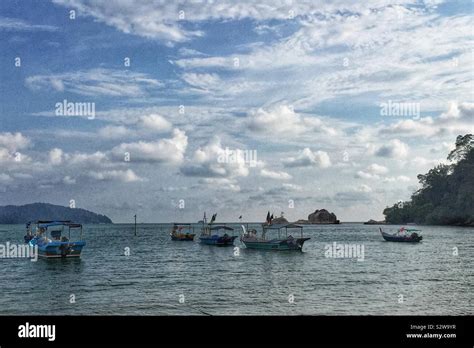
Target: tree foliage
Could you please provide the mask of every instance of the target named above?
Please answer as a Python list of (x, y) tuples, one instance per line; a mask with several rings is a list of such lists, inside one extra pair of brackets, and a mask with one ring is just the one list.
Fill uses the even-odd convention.
[(395, 204), (391, 207), (385, 208), (383, 212), (387, 223), (402, 224), (409, 223), (451, 225), (474, 225), (474, 139), (472, 133), (457, 137), (455, 147), (448, 155), (448, 160), (454, 163), (449, 165), (441, 164), (425, 173), (417, 176), (422, 187), (412, 195), (410, 201)]

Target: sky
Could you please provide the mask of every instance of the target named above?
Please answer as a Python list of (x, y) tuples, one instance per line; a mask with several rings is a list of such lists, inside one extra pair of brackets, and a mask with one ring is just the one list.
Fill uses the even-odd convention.
[(268, 211), (294, 222), (321, 208), (334, 212), (341, 221), (363, 221), (383, 218), (383, 209), (409, 197), (418, 187), (416, 176), (444, 162), (458, 135), (474, 132), (472, 1), (411, 0), (323, 1), (132, 1), (120, 0), (98, 1), (81, 0), (21, 1), (5, 0), (0, 5), (0, 205), (44, 202), (86, 209), (109, 216), (115, 222), (131, 222), (137, 213), (139, 222), (196, 221), (217, 212), (217, 221), (263, 221)]

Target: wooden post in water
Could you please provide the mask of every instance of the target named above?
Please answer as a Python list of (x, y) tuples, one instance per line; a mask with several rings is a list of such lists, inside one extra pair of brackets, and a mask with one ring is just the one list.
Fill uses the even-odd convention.
[(135, 223), (134, 228), (134, 235), (137, 236), (137, 223), (136, 219), (137, 215), (135, 213), (134, 218)]

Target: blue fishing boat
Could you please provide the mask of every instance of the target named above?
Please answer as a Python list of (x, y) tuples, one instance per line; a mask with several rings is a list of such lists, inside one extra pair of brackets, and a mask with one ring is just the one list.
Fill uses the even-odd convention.
[[(259, 238), (255, 229), (249, 229), (248, 232), (243, 224), (242, 226), (243, 234), (240, 239), (243, 244), (249, 249), (271, 250), (282, 251), (301, 251), (305, 242), (311, 238), (303, 236), (303, 227), (295, 224), (262, 224), (262, 234)], [(300, 236), (296, 238), (288, 234), (288, 229), (298, 229)], [(271, 238), (267, 238), (267, 233), (273, 231), (278, 233), (278, 237)], [(286, 235), (282, 236), (282, 235), (284, 229)]]
[[(81, 252), (86, 243), (82, 238), (83, 232), (81, 224), (70, 222), (72, 221), (38, 221), (34, 222), (30, 222), (26, 225), (27, 233), (24, 238), (26, 243), (33, 247), (38, 246), (38, 256), (45, 258), (75, 258), (80, 257)], [(76, 232), (79, 231), (79, 239), (74, 241), (72, 239), (71, 232)]]
[[(215, 221), (217, 214), (214, 214), (211, 219), (210, 223), (208, 225), (207, 223), (205, 215), (202, 224), (201, 234), (199, 238), (202, 244), (220, 246), (232, 246), (237, 236), (230, 235), (226, 232), (234, 231), (234, 229), (228, 226), (224, 225), (213, 225), (214, 220)], [(224, 234), (221, 234), (223, 230)]]
[(232, 246), (237, 236), (230, 235), (226, 232), (222, 235), (218, 235), (220, 231), (234, 231), (234, 229), (230, 227), (223, 225), (215, 225), (217, 226), (212, 226), (205, 228), (199, 239), (202, 244), (221, 246)]
[(384, 240), (392, 242), (400, 242), (417, 243), (419, 242), (424, 238), (416, 232), (421, 232), (421, 230), (413, 229), (407, 229), (403, 227), (402, 226), (395, 234), (391, 234), (384, 232), (380, 227), (379, 229), (381, 233)]

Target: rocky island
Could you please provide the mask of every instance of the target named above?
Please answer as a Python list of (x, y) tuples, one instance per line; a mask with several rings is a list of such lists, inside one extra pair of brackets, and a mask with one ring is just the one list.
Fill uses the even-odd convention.
[(368, 221), (363, 223), (366, 225), (373, 225), (386, 224), (386, 222), (384, 221), (378, 221), (371, 219)]
[(325, 209), (320, 209), (322, 210), (316, 210), (312, 213), (308, 215), (308, 219), (307, 220), (301, 219), (296, 221), (295, 224), (339, 224), (340, 222), (334, 213), (331, 213)]

